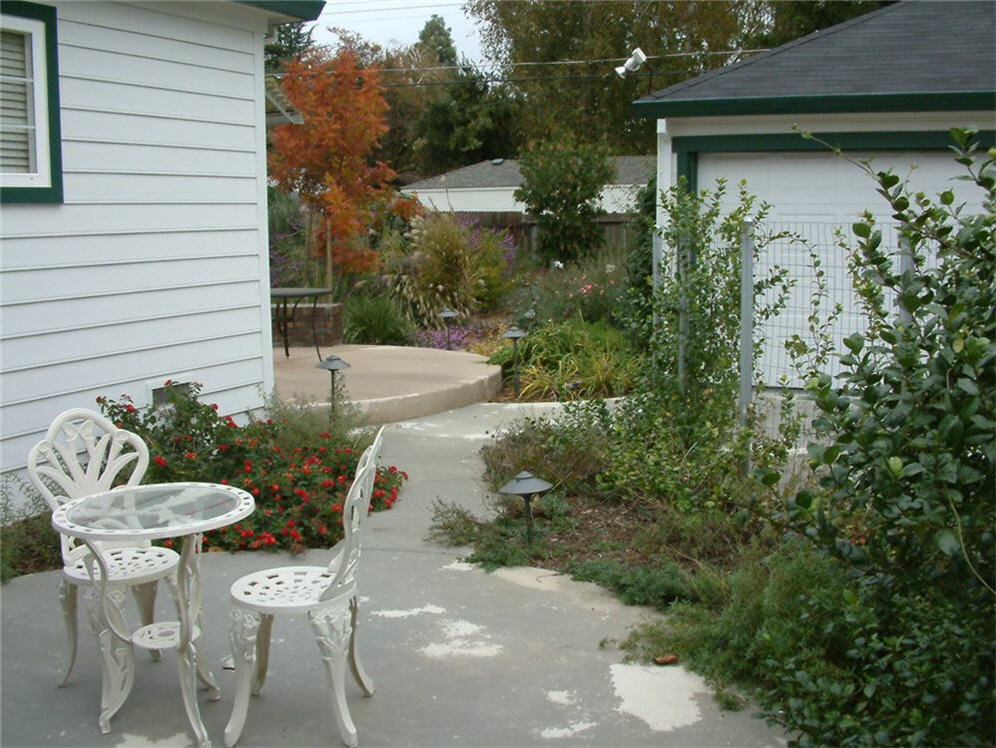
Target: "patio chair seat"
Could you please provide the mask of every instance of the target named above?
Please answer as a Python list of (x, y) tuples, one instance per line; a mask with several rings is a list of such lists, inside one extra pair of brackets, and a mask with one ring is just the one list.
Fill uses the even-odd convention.
[[(293, 566), (267, 569), (244, 576), (233, 584), (230, 592), (233, 603), (262, 613), (274, 614), (279, 613), (290, 614), (304, 612), (323, 604), (338, 604), (340, 595), (330, 600), (321, 601), (321, 596), (334, 580), (338, 566), (334, 562), (328, 566)], [(354, 584), (344, 594), (352, 593)]]
[[(132, 585), (137, 585), (157, 581), (172, 572), (179, 562), (179, 556), (175, 551), (165, 548), (150, 546), (148, 547), (129, 547), (113, 548), (104, 552), (104, 557), (108, 567), (110, 581)], [(77, 585), (88, 585), (91, 581), (85, 558), (80, 558), (64, 567), (63, 573), (68, 580)], [(95, 579), (100, 580), (100, 569), (95, 564), (94, 569)]]

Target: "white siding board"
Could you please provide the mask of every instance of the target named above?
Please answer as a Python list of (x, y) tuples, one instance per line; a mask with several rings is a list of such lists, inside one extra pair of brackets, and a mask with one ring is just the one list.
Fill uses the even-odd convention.
[[(4, 306), (35, 301), (51, 304), (53, 299), (84, 297), (99, 289), (100, 293), (116, 295), (142, 289), (150, 290), (166, 287), (179, 287), (205, 281), (216, 284), (231, 280), (252, 279), (258, 274), (258, 258), (250, 256), (241, 257), (195, 258), (119, 265), (111, 269), (99, 266), (54, 268), (32, 273), (26, 279), (24, 273), (4, 273), (0, 285), (0, 297)], [(130, 307), (123, 307), (121, 311), (123, 316), (132, 311)]]
[[(72, 233), (89, 234), (113, 233), (132, 230), (149, 230), (168, 231), (174, 229), (202, 229), (214, 226), (242, 230), (257, 227), (255, 206), (251, 204), (166, 204), (150, 201), (146, 203), (138, 202), (130, 196), (121, 196), (129, 202), (116, 205), (108, 204), (73, 204), (71, 196), (67, 196), (66, 204), (59, 210), (59, 223)], [(38, 220), (31, 212), (10, 212), (4, 215), (4, 233), (11, 237), (27, 237), (52, 226)]]
[(135, 172), (230, 176), (254, 176), (255, 156), (251, 149), (241, 149), (209, 147), (196, 147), (168, 144), (151, 144), (147, 142), (113, 142), (106, 138), (88, 139), (63, 137), (63, 156), (68, 166), (67, 171), (100, 171), (113, 170), (117, 173)]
[[(254, 132), (251, 125), (228, 122), (205, 122), (193, 118), (169, 117), (157, 117), (116, 112), (97, 112), (90, 110), (77, 110), (62, 108), (62, 127), (66, 137), (77, 139), (96, 139), (130, 143), (140, 146), (145, 143), (156, 144), (229, 148), (252, 150), (254, 143)], [(72, 164), (66, 164), (71, 170)]]
[(71, 172), (64, 174), (64, 187), (68, 195), (86, 195), (87, 202), (118, 202), (124, 196), (140, 196), (142, 200), (173, 203), (186, 201), (209, 202), (255, 202), (256, 181), (249, 177), (191, 176), (94, 173), (90, 172), (80, 173)]
[[(61, 242), (55, 248), (49, 238), (35, 237), (5, 240), (3, 247), (3, 265), (6, 273), (25, 273), (59, 268), (101, 265), (110, 268), (108, 272), (115, 272), (113, 265), (140, 262), (152, 262), (192, 258), (246, 256), (256, 258), (254, 230), (238, 231), (194, 231), (186, 233), (173, 232), (169, 233), (153, 232), (145, 234), (91, 235), (76, 237), (70, 242)], [(0, 305), (6, 299), (0, 296)]]
[(225, 3), (204, 2), (204, 11), (221, 9), (224, 14), (225, 22), (215, 19), (206, 22), (189, 17), (191, 3), (140, 2), (131, 4), (106, 2), (81, 3), (66, 2), (59, 4), (60, 31), (65, 22), (73, 22), (90, 26), (134, 32), (151, 38), (176, 39), (222, 50), (240, 49), (251, 51), (253, 42), (247, 31), (250, 26), (236, 27), (227, 24), (231, 14)]
[(135, 341), (160, 345), (189, 342), (201, 330), (212, 330), (216, 335), (227, 336), (236, 335), (254, 328), (258, 314), (256, 306), (250, 308), (188, 312), (165, 318), (116, 323), (111, 336), (104, 327), (98, 327), (41, 333), (4, 341), (5, 354), (8, 361), (30, 361), (19, 369), (9, 367), (5, 362), (0, 370), (4, 374), (12, 371), (48, 368), (53, 362), (88, 359), (115, 355), (124, 347), (133, 347)]
[(104, 27), (91, 24), (80, 24), (64, 20), (59, 26), (59, 42), (60, 50), (71, 48), (86, 49), (110, 53), (229, 71), (250, 75), (253, 71), (253, 57), (251, 47), (247, 45), (232, 49), (196, 44), (183, 39), (156, 36), (124, 29)]
[(140, 319), (170, 318), (184, 311), (204, 315), (220, 310), (258, 305), (259, 292), (258, 283), (254, 281), (237, 281), (225, 284), (215, 283), (200, 285), (185, 284), (174, 288), (135, 289), (120, 293), (110, 293), (73, 299), (70, 303), (47, 300), (4, 306), (3, 311), (3, 341), (9, 341), (21, 337), (63, 330), (76, 330), (88, 327), (98, 327), (105, 330), (105, 334), (113, 335), (113, 326), (122, 323), (122, 309), (129, 311), (125, 320)]
[(59, 45), (60, 69), (73, 70), (77, 76), (94, 76), (100, 79), (109, 78), (139, 85), (147, 82), (157, 86), (196, 91), (225, 96), (251, 94), (252, 76), (244, 73), (215, 69), (209, 67), (131, 56), (98, 50)]
[(267, 287), (265, 145), (261, 35), (267, 30), (267, 13), (228, 2), (166, 3), (56, 2), (59, 27), (65, 203), (61, 205), (4, 205), (0, 233), (4, 246), (0, 258), (0, 464), (3, 470), (22, 468), (28, 450), (56, 414), (69, 407), (92, 406), (96, 395), (132, 394), (140, 406), (166, 378), (201, 381), (206, 396), (232, 414), (261, 407), (261, 390), (273, 388)]
[(92, 78), (68, 79), (64, 77), (60, 94), (61, 106), (71, 109), (121, 111), (123, 102), (127, 102), (127, 109), (133, 113), (143, 113), (156, 116), (182, 115), (207, 120), (245, 123), (252, 119), (255, 103), (248, 97), (220, 97), (189, 91), (139, 85), (115, 80), (97, 80)]
[(4, 372), (4, 403), (13, 403), (47, 397), (52, 393), (86, 390), (106, 386), (111, 370), (115, 381), (144, 381), (156, 376), (157, 372), (179, 368), (176, 363), (181, 361), (184, 369), (196, 369), (223, 362), (258, 358), (258, 335), (255, 329), (220, 335), (209, 334), (196, 328), (185, 335), (152, 347), (146, 342), (140, 350), (128, 346), (128, 341), (120, 340), (117, 350), (86, 359), (75, 358), (42, 362), (34, 368)]

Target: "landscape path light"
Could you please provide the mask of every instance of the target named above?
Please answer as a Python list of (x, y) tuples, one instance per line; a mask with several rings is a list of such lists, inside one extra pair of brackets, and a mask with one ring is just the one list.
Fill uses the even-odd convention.
[(518, 341), (528, 334), (522, 330), (518, 326), (513, 325), (504, 333), (502, 337), (507, 339), (511, 339), (513, 343), (513, 372), (514, 394), (515, 398), (518, 398), (520, 394), (519, 375), (518, 353), (517, 349)]
[(451, 351), (450, 336), (450, 331), (451, 321), (459, 316), (459, 313), (449, 308), (445, 308), (438, 314), (443, 321), (446, 328), (446, 349)]
[(533, 517), (531, 507), (531, 501), (535, 496), (552, 488), (552, 484), (535, 476), (527, 471), (522, 471), (511, 480), (499, 489), (499, 493), (510, 495), (521, 495), (524, 502), (527, 527), (527, 542), (531, 545), (533, 538)]
[(350, 368), (350, 364), (335, 354), (331, 354), (316, 365), (316, 368), (324, 369), (330, 371), (331, 381), (329, 419), (329, 428), (331, 428), (335, 407), (335, 396), (336, 388), (335, 379), (337, 371)]

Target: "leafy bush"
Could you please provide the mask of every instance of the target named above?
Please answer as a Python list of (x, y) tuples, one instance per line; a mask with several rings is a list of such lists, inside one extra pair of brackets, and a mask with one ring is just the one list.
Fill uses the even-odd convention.
[(591, 403), (573, 403), (568, 405), (566, 413), (556, 421), (544, 418), (524, 419), (502, 429), (480, 450), (484, 468), (484, 482), (492, 491), (496, 491), (520, 471), (527, 470), (540, 477), (555, 483), (562, 491), (572, 495), (597, 492), (596, 476), (608, 460), (607, 426), (608, 416), (604, 403), (598, 401)]
[[(551, 399), (568, 400), (618, 396), (626, 393), (635, 383), (639, 357), (628, 347), (624, 333), (603, 323), (587, 324), (578, 318), (539, 327), (518, 343), (521, 391), (523, 399)], [(489, 363), (502, 366), (504, 379), (509, 382), (514, 376), (514, 346), (507, 344), (489, 359)]]
[(676, 600), (695, 599), (695, 594), (685, 582), (686, 573), (676, 564), (666, 562), (662, 568), (632, 567), (615, 560), (597, 560), (584, 562), (573, 567), (571, 571), (572, 577), (579, 581), (591, 581), (615, 592), (625, 604), (650, 606), (665, 610)]
[(625, 290), (625, 275), (622, 255), (618, 252), (602, 252), (597, 256), (563, 267), (556, 266), (539, 272), (536, 282), (522, 288), (515, 296), (513, 303), (520, 316), (530, 311), (532, 319), (539, 322), (566, 320), (577, 316), (587, 322), (603, 321), (614, 326), (622, 326)]
[(602, 230), (596, 218), (604, 212), (598, 201), (604, 186), (614, 177), (614, 167), (605, 146), (581, 143), (560, 133), (555, 139), (532, 145), (520, 158), (522, 184), (514, 194), (515, 199), (524, 203), (537, 222), (539, 234), (536, 250), (544, 264), (552, 261), (571, 262), (591, 253), (602, 241)]
[[(257, 510), (240, 523), (205, 534), (205, 548), (224, 550), (279, 548), (331, 547), (341, 536), (342, 507), (348, 489), (352, 482), (363, 445), (356, 435), (345, 443), (335, 440), (329, 431), (311, 432), (291, 446), (283, 433), (287, 410), (280, 422), (271, 418), (241, 426), (231, 417), (219, 417), (215, 406), (198, 402), (199, 386), (179, 387), (167, 382), (168, 407), (136, 408), (128, 395), (118, 400), (98, 398), (99, 407), (112, 421), (142, 437), (149, 447), (151, 460), (144, 482), (206, 481), (232, 485), (253, 493)], [(394, 467), (377, 470), (372, 506), (375, 511), (392, 507), (406, 474)]]
[(409, 345), (413, 338), (413, 325), (393, 299), (386, 295), (361, 295), (352, 296), (344, 306), (343, 339), (345, 343), (377, 345)]
[[(41, 495), (31, 486), (10, 474), (5, 474), (0, 481), (0, 582), (5, 583), (10, 579), (23, 574), (60, 567), (62, 563), (59, 537), (51, 525), (51, 512)], [(25, 504), (15, 506), (14, 496), (17, 492), (28, 499)]]
[[(829, 692), (815, 684), (801, 715), (776, 716), (818, 743), (834, 736), (931, 744), (991, 744), (996, 736), (993, 678), (996, 656), (992, 634), (996, 608), (996, 565), (993, 499), (996, 471), (996, 329), (996, 148), (978, 165), (971, 131), (953, 131), (958, 162), (966, 166), (967, 176), (983, 193), (984, 212), (965, 216), (949, 190), (936, 201), (909, 190), (893, 173), (872, 173), (909, 249), (906, 268), (881, 248), (881, 236), (870, 213), (853, 226), (859, 245), (851, 260), (856, 290), (870, 321), (867, 334), (848, 337), (839, 381), (816, 370), (807, 385), (819, 411), (813, 425), (820, 442), (810, 446), (811, 463), (819, 475), (820, 491), (799, 491), (789, 508), (790, 523), (840, 559), (854, 579), (853, 601), (868, 617), (847, 623), (856, 637), (846, 663), (874, 693), (846, 683)], [(844, 725), (834, 726), (837, 713), (848, 715)], [(898, 306), (898, 315), (885, 295), (890, 290)]]

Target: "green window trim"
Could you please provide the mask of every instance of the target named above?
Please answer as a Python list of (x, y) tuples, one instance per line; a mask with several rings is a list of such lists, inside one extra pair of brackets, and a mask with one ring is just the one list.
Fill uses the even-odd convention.
[[(703, 136), (678, 136), (673, 138), (671, 146), (677, 162), (676, 177), (685, 178), (690, 190), (698, 190), (698, 156), (702, 153), (801, 152), (825, 151), (830, 154), (827, 144), (845, 151), (877, 151), (926, 150), (944, 151), (954, 144), (948, 131), (873, 131), (869, 132), (847, 132), (813, 133), (815, 140), (804, 138), (800, 133), (727, 135)], [(996, 130), (980, 130), (976, 137), (982, 151), (996, 144)]]
[(48, 135), (47, 144), (49, 159), (47, 185), (34, 187), (22, 186), (0, 187), (0, 203), (63, 203), (63, 186), (61, 140), (61, 120), (59, 94), (59, 77), (56, 11), (54, 7), (16, 0), (5, 0), (0, 10), (3, 15), (18, 17), (40, 22), (44, 25), (44, 38), (46, 70), (47, 116)]

